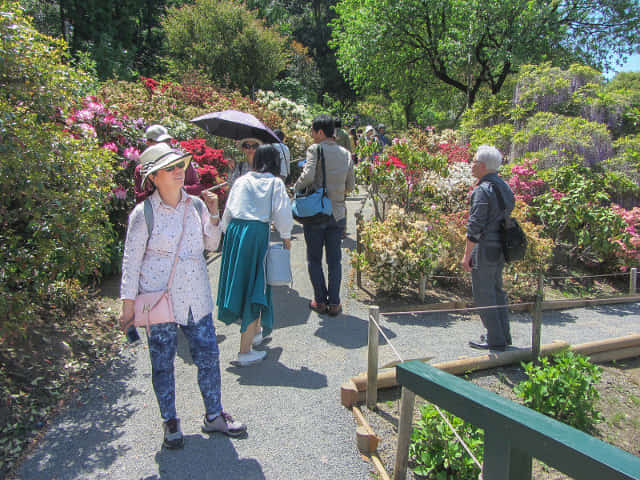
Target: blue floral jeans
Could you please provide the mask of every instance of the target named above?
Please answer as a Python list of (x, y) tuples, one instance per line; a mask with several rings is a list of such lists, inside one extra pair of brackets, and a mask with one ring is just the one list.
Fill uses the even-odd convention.
[[(212, 315), (208, 314), (194, 324), (191, 314), (188, 325), (179, 325), (188, 340), (192, 358), (198, 369), (198, 381), (207, 414), (211, 416), (217, 416), (222, 412), (221, 399), (221, 380), (219, 360), (219, 352)], [(152, 370), (152, 381), (154, 390), (163, 420), (167, 421), (177, 417), (175, 405), (175, 387), (174, 364), (177, 346), (177, 332), (178, 324), (172, 323), (151, 325), (148, 341)]]

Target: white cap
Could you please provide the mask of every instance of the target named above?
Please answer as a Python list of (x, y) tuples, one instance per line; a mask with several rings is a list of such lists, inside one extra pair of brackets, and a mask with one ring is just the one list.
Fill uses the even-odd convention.
[(157, 142), (163, 142), (173, 138), (170, 134), (169, 136), (167, 129), (161, 125), (156, 124), (148, 127), (145, 132), (145, 139), (150, 140)]

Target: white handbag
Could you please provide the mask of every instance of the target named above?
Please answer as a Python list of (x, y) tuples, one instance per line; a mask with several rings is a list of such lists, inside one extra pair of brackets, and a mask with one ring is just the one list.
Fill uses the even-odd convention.
[(292, 276), (290, 260), (290, 250), (284, 248), (281, 243), (275, 243), (270, 245), (267, 251), (265, 263), (266, 275), (267, 284), (271, 286), (288, 286), (292, 284)]

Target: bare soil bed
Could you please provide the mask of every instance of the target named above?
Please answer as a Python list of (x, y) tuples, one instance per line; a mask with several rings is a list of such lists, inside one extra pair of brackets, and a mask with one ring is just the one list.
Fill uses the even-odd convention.
[[(602, 378), (597, 387), (601, 397), (596, 406), (602, 414), (604, 420), (597, 424), (594, 436), (640, 457), (640, 358), (627, 360), (602, 365)], [(380, 391), (377, 411), (371, 411), (363, 406), (362, 410), (372, 428), (380, 438), (378, 453), (388, 473), (392, 473), (395, 459), (400, 402), (400, 388), (395, 388)], [(521, 381), (527, 379), (521, 366), (515, 365), (471, 373), (464, 378), (513, 401), (519, 401), (512, 389)], [(564, 480), (570, 477), (534, 459), (533, 466), (533, 478), (537, 480)], [(425, 401), (417, 398), (414, 413), (414, 422), (420, 418), (420, 407)], [(410, 471), (406, 478), (416, 480), (425, 478)]]

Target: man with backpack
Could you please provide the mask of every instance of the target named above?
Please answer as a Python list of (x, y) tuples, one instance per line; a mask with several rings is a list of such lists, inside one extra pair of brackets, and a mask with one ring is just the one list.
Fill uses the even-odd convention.
[(503, 306), (492, 309), (480, 310), (479, 314), (487, 333), (478, 341), (473, 340), (468, 343), (473, 348), (503, 350), (512, 343), (507, 307), (507, 296), (503, 288), (503, 269), (505, 262), (502, 233), (503, 220), (509, 218), (515, 204), (514, 194), (507, 183), (498, 176), (497, 172), (502, 162), (502, 155), (494, 146), (480, 145), (472, 163), (472, 175), (479, 180), (471, 195), (469, 219), (467, 225), (467, 236), (465, 252), (461, 264), (465, 271), (472, 273), (472, 286), (475, 305), (479, 307), (496, 305)]

